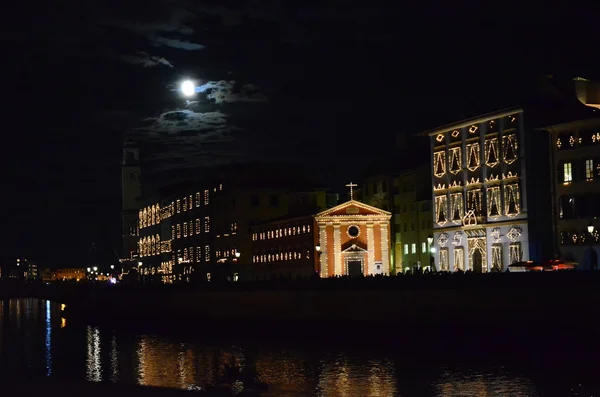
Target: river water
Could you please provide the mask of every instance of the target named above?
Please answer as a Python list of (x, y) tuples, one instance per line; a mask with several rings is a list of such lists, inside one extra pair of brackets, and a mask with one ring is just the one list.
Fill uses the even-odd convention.
[[(252, 373), (269, 388), (260, 395), (269, 396), (540, 396), (548, 395), (573, 396), (596, 395), (600, 381), (597, 363), (598, 351), (590, 346), (579, 348), (573, 340), (563, 340), (557, 334), (556, 343), (530, 349), (517, 341), (507, 343), (515, 348), (490, 350), (482, 346), (464, 346), (449, 353), (443, 349), (420, 349), (419, 345), (426, 346), (428, 341), (406, 340), (407, 349), (388, 350), (317, 345), (310, 341), (292, 340), (288, 342), (217, 340), (201, 336), (202, 323), (190, 322), (191, 332), (150, 334), (137, 331), (72, 323), (61, 317), (60, 304), (35, 299), (15, 299), (0, 303), (0, 378), (33, 382), (49, 377), (55, 380), (123, 383), (181, 389), (198, 389), (209, 386), (229, 388), (234, 394), (243, 389), (243, 377), (231, 373)], [(374, 330), (374, 338), (402, 338), (401, 329)], [(596, 339), (592, 330), (581, 338)]]

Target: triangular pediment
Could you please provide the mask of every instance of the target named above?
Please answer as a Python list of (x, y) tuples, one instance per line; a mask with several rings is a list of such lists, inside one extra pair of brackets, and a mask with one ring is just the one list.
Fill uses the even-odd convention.
[(391, 217), (391, 213), (355, 200), (351, 200), (346, 202), (315, 215), (316, 218), (343, 216), (380, 216)]
[(368, 252), (367, 250), (355, 244), (351, 244), (348, 248), (342, 250), (343, 253), (356, 252)]

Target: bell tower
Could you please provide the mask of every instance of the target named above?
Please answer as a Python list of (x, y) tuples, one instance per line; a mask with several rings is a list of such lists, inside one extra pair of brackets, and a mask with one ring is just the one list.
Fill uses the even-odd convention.
[(122, 247), (121, 258), (126, 261), (132, 259), (132, 254), (137, 252), (137, 245), (139, 238), (138, 215), (141, 204), (138, 199), (141, 195), (141, 171), (138, 144), (131, 139), (127, 139), (124, 144), (123, 150), (122, 167)]

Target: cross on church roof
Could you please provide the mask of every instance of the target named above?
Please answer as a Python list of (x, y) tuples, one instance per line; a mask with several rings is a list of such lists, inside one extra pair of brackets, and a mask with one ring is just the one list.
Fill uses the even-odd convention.
[(345, 185), (345, 186), (350, 188), (350, 200), (353, 200), (353, 188), (358, 186), (357, 184), (353, 184), (351, 181), (350, 183)]

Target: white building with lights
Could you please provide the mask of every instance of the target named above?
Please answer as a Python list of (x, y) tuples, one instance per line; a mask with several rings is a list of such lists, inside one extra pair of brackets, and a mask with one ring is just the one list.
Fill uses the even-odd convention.
[(549, 139), (540, 132), (532, 129), (526, 132), (523, 109), (510, 109), (455, 123), (426, 132), (431, 141), (433, 221), (433, 247), (436, 270), (441, 271), (470, 270), (476, 272), (505, 271), (510, 264), (521, 261), (553, 259), (553, 217), (551, 193), (551, 182), (548, 170), (550, 163)]

